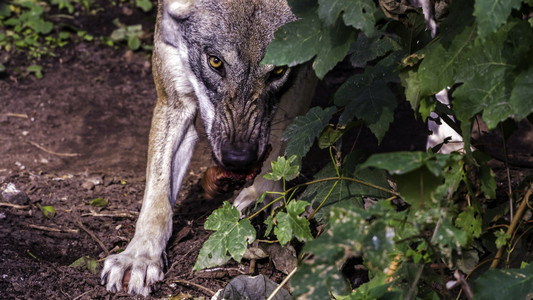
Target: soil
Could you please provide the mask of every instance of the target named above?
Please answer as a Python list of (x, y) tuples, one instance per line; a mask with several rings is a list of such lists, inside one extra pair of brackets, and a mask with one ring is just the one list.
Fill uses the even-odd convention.
[[(0, 192), (14, 187), (20, 191), (16, 196), (0, 193), (0, 299), (109, 299), (132, 298), (124, 293), (109, 294), (100, 283), (99, 272), (105, 257), (124, 248), (133, 235), (145, 185), (146, 157), (151, 116), (156, 99), (149, 56), (144, 52), (133, 52), (122, 46), (113, 48), (96, 43), (70, 43), (56, 52), (56, 58), (48, 57), (39, 62), (43, 66), (44, 78), (40, 80), (31, 75), (22, 76), (9, 72), (0, 79)], [(193, 272), (192, 268), (202, 244), (210, 234), (202, 228), (206, 217), (221, 204), (220, 200), (208, 201), (201, 197), (200, 179), (207, 168), (213, 164), (208, 143), (202, 138), (198, 145), (174, 210), (173, 235), (167, 246), (169, 264), (164, 280), (150, 297), (155, 299), (186, 295), (210, 297), (211, 293), (204, 288), (215, 292), (237, 275), (250, 273), (250, 262), (245, 260), (240, 264), (232, 262), (219, 268), (202, 272)], [(421, 150), (424, 146), (424, 124), (414, 119), (409, 106), (403, 102), (397, 112), (397, 122), (379, 148), (369, 132), (363, 131), (356, 144), (368, 151)], [(154, 15), (131, 16), (131, 11), (111, 6), (98, 20), (88, 17), (78, 19), (75, 25), (88, 31), (90, 23), (98, 27), (96, 35), (108, 35), (113, 28), (112, 19), (118, 16), (126, 23), (141, 19), (148, 31)], [(278, 283), (285, 277), (266, 259), (257, 262), (251, 273), (262, 273)], [(337, 75), (328, 77), (320, 85), (318, 98), (327, 99), (324, 94), (338, 86), (346, 72), (340, 70)], [(96, 269), (70, 266), (82, 257), (98, 260)], [(23, 63), (24, 57), (12, 57), (7, 69)], [(99, 197), (109, 202), (104, 208), (89, 203)], [(55, 216), (45, 216), (42, 207), (54, 207)]]

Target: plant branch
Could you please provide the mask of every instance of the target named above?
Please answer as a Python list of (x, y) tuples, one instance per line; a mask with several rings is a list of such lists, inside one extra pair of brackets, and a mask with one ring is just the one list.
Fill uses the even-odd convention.
[[(533, 192), (533, 184), (531, 184), (522, 201), (514, 218), (511, 223), (511, 224), (507, 230), (507, 234), (510, 235), (513, 233), (517, 226), (524, 212), (530, 197)], [(491, 268), (495, 268), (498, 266), (499, 262), (500, 261), (503, 254), (504, 248), (504, 246), (503, 246), (499, 248), (497, 253), (491, 265)]]

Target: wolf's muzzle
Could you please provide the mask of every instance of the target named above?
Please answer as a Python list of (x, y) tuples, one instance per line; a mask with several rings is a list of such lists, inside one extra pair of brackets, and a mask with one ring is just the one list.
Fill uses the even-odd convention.
[(226, 143), (221, 146), (221, 157), (222, 163), (226, 169), (233, 171), (246, 171), (258, 163), (258, 143), (240, 142), (237, 143)]

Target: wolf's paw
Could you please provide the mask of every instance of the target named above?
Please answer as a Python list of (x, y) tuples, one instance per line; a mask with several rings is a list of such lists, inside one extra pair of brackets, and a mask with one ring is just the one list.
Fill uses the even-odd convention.
[(164, 278), (163, 267), (163, 261), (161, 255), (157, 256), (150, 255), (147, 250), (136, 251), (128, 247), (125, 251), (119, 254), (111, 255), (105, 260), (104, 266), (101, 276), (102, 285), (106, 284), (106, 289), (110, 292), (115, 293), (122, 290), (126, 290), (131, 294), (138, 294), (146, 296), (152, 291), (152, 285)]

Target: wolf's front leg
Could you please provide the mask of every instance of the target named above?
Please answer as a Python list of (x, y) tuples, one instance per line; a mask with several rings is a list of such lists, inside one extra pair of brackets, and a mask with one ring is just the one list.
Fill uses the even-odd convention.
[(175, 202), (178, 191), (192, 155), (197, 136), (193, 123), (195, 108), (184, 109), (181, 107), (179, 111), (160, 100), (155, 108), (150, 135), (145, 193), (141, 210), (136, 226), (134, 237), (123, 252), (108, 257), (105, 262), (101, 277), (103, 285), (107, 281), (107, 291), (116, 292), (126, 288), (129, 293), (147, 296), (151, 291), (151, 285), (163, 279), (164, 275), (163, 271), (164, 263), (166, 263), (165, 248), (172, 231), (172, 207)]

